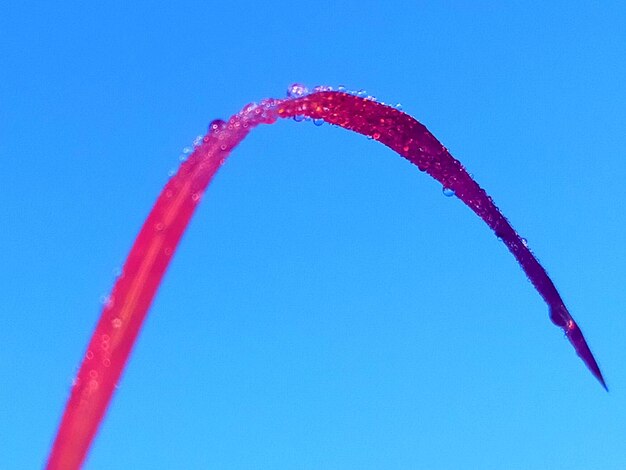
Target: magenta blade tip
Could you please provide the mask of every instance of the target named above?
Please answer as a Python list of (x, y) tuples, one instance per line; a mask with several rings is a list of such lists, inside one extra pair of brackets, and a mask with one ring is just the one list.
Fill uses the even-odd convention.
[(580, 329), (563, 303), (559, 302), (558, 304), (550, 309), (550, 317), (552, 322), (563, 329), (568, 339), (574, 348), (578, 356), (582, 359), (586, 366), (608, 393), (608, 388), (597, 362), (586, 341)]

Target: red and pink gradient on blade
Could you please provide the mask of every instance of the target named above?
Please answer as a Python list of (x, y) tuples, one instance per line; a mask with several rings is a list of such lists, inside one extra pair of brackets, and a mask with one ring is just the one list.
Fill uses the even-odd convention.
[(182, 236), (209, 182), (235, 146), (258, 124), (273, 124), (279, 118), (310, 118), (324, 121), (367, 136), (384, 144), (440, 182), (447, 192), (454, 194), (482, 219), (506, 245), (549, 307), (551, 320), (563, 330), (579, 356), (606, 390), (606, 383), (580, 329), (569, 313), (548, 274), (491, 199), (465, 169), (423, 125), (407, 114), (370, 98), (320, 86), (310, 93), (302, 85), (291, 85), (286, 99), (269, 99), (250, 104), (226, 122), (220, 120), (212, 121), (207, 134), (163, 189), (132, 247), (122, 271), (104, 307), (74, 383), (46, 468), (63, 470), (80, 469), (107, 408), (151, 303)]

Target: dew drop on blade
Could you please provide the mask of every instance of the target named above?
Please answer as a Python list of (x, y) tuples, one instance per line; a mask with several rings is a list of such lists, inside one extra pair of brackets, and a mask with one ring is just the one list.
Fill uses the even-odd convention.
[(443, 186), (442, 191), (445, 197), (451, 197), (455, 195), (455, 191), (449, 188)]
[(287, 92), (286, 94), (288, 98), (298, 98), (307, 95), (309, 91), (304, 85), (298, 83), (294, 83), (288, 87)]
[(214, 132), (221, 129), (226, 125), (225, 121), (224, 121), (220, 119), (215, 119), (209, 124), (208, 128), (209, 132), (213, 131)]

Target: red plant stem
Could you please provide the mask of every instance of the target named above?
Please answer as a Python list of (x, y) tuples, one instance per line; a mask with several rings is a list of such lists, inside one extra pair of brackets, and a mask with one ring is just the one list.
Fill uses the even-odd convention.
[(214, 121), (203, 142), (164, 187), (133, 245), (123, 269), (103, 310), (74, 383), (46, 468), (50, 470), (71, 470), (80, 468), (103, 418), (146, 315), (169, 263), (206, 187), (229, 153), (247, 134), (251, 128), (261, 123), (273, 123), (277, 117), (310, 116), (367, 135), (391, 148), (449, 188), (493, 229), (517, 259), (531, 281), (548, 304), (553, 322), (562, 327), (579, 355), (606, 389), (605, 383), (595, 360), (576, 324), (567, 310), (549, 277), (526, 245), (482, 189), (426, 128), (407, 114), (374, 101), (339, 92), (322, 91), (301, 97), (284, 100), (270, 100), (248, 106), (228, 122)]

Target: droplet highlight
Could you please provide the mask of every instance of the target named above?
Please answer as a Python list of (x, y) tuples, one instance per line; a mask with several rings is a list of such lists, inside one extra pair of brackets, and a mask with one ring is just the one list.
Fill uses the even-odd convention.
[(451, 197), (455, 195), (455, 191), (452, 189), (445, 187), (443, 187), (442, 190), (443, 195), (447, 197)]
[(298, 83), (293, 83), (295, 84), (290, 85), (287, 90), (286, 95), (289, 98), (298, 98), (306, 95), (310, 92), (309, 91), (307, 87), (303, 85)]

